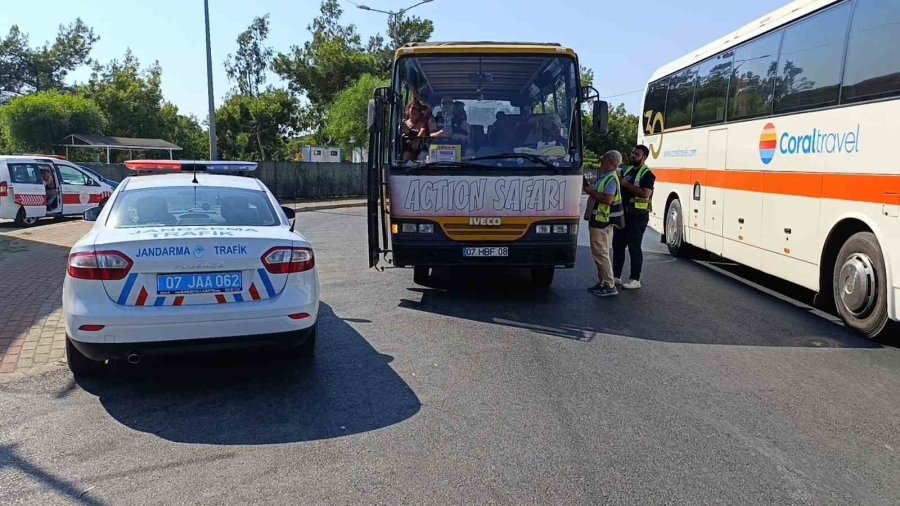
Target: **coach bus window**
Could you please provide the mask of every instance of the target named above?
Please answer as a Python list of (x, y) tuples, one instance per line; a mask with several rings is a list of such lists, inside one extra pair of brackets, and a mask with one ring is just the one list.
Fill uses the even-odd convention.
[(841, 77), (841, 63), (843, 56), (845, 36), (850, 13), (850, 4), (846, 3), (789, 26), (785, 31), (780, 53), (776, 89), (775, 113), (783, 113), (828, 106), (837, 104)]
[(776, 74), (777, 62), (777, 53), (783, 31), (778, 31), (739, 47), (735, 51), (729, 94), (729, 107), (728, 120), (739, 120), (753, 118), (768, 115), (771, 111), (774, 82)]
[(700, 64), (698, 69), (697, 86), (695, 94), (692, 125), (698, 126), (721, 123), (725, 120), (726, 101), (729, 77), (732, 70), (732, 64), (733, 52), (729, 51), (718, 55)]
[(648, 88), (644, 103), (643, 125), (644, 133), (648, 135), (656, 133), (660, 133), (664, 125), (662, 119), (666, 106), (666, 99), (668, 88), (669, 78), (667, 77), (650, 84)]
[(900, 95), (900, 51), (884, 49), (894, 47), (900, 38), (900, 3), (881, 0), (858, 0), (853, 16), (848, 47), (842, 94), (842, 103), (849, 103)]
[(665, 123), (666, 129), (682, 127), (691, 124), (695, 86), (697, 73), (697, 66), (676, 73), (670, 79), (669, 87), (666, 104)]

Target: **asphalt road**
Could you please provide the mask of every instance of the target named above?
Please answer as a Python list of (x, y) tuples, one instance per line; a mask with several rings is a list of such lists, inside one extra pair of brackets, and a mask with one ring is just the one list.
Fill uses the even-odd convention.
[(524, 272), (444, 272), (430, 289), (414, 286), (410, 270), (390, 269), (382, 273), (366, 270), (363, 208), (298, 214), (298, 226), (316, 245), (323, 292), (319, 355), (311, 363), (258, 353), (141, 363), (107, 378), (75, 381), (63, 368), (0, 386), (0, 504), (202, 503), (585, 503), (898, 504), (900, 493), (900, 349), (860, 339), (801, 304), (766, 293), (696, 262), (675, 260), (664, 254), (655, 234), (648, 234), (644, 289), (612, 299), (598, 299), (584, 290), (596, 280), (584, 235), (577, 269), (559, 272), (551, 292), (533, 291)]

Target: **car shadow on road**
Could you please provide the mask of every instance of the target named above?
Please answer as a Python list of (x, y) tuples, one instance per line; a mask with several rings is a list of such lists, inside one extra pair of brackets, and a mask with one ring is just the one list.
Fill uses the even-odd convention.
[(389, 364), (393, 357), (378, 353), (358, 332), (334, 314), (330, 306), (321, 303), (317, 354), (314, 359), (300, 360), (277, 356), (278, 351), (234, 352), (146, 360), (136, 366), (122, 365), (108, 377), (78, 379), (79, 386), (97, 396), (109, 415), (127, 427), (176, 442), (231, 445), (251, 445), (299, 442), (333, 438), (375, 430), (402, 422), (416, 414), (421, 406), (418, 397)]
[(622, 336), (648, 340), (678, 343), (750, 346), (840, 348), (878, 348), (880, 344), (857, 336), (841, 326), (779, 299), (763, 294), (740, 282), (691, 262), (676, 260), (659, 253), (645, 252), (645, 287), (635, 291), (624, 291), (616, 298), (599, 298), (587, 292), (586, 287), (596, 282), (596, 273), (588, 246), (579, 248), (577, 269), (558, 271), (551, 290), (535, 289), (526, 272), (506, 269), (458, 270), (450, 269), (437, 272), (427, 287), (409, 289), (420, 296), (401, 300), (399, 307), (441, 315), (530, 330), (541, 334), (587, 342), (607, 336)]

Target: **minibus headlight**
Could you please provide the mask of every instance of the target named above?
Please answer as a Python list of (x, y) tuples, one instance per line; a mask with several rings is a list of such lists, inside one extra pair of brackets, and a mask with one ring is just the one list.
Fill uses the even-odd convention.
[(568, 225), (566, 224), (556, 224), (558, 225), (553, 225), (552, 230), (554, 234), (567, 234), (568, 232)]
[(418, 228), (419, 233), (421, 233), (430, 234), (434, 232), (434, 229), (433, 224), (420, 224), (419, 223)]
[(537, 225), (536, 228), (536, 233), (539, 234), (550, 234), (551, 232), (551, 225)]
[(415, 233), (417, 230), (417, 225), (414, 223), (403, 223), (401, 229), (403, 233)]

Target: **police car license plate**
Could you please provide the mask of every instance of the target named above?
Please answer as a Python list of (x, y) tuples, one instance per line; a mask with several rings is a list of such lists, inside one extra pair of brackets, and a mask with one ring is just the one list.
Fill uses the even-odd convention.
[(463, 249), (463, 257), (509, 257), (509, 247), (467, 247)]
[(242, 292), (242, 274), (239, 270), (231, 272), (201, 273), (179, 274), (160, 274), (157, 278), (158, 284), (157, 293), (161, 295), (209, 293), (218, 292)]

